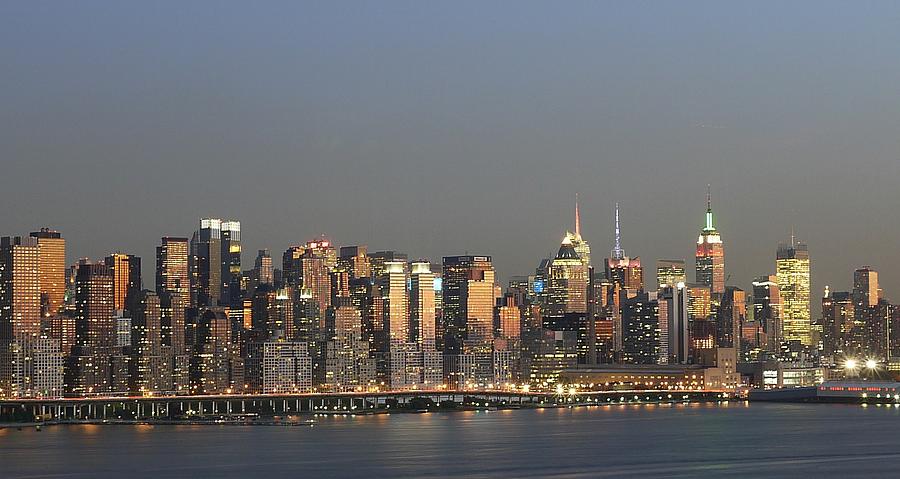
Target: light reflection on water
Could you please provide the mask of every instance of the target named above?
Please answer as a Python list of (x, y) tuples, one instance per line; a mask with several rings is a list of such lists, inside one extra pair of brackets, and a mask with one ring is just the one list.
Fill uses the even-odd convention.
[(72, 426), (0, 431), (0, 477), (11, 478), (58, 476), (75, 477), (369, 477), (685, 477), (726, 475), (795, 476), (799, 473), (855, 476), (877, 475), (900, 468), (900, 436), (895, 433), (900, 422), (898, 408), (839, 405), (758, 404), (733, 401), (727, 404), (602, 405), (579, 408), (552, 408), (532, 410), (318, 417), (315, 427), (207, 425), (160, 426)]

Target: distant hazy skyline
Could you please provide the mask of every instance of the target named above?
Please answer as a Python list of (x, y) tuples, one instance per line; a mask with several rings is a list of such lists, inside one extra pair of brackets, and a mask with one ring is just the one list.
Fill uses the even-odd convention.
[(900, 5), (889, 2), (308, 2), (3, 2), (0, 6), (0, 55), (4, 73), (0, 77), (0, 235), (24, 235), (45, 225), (60, 230), (68, 240), (69, 261), (120, 250), (145, 257), (145, 287), (153, 287), (154, 249), (163, 235), (190, 236), (203, 215), (242, 221), (245, 269), (251, 267), (257, 248), (269, 248), (275, 258), (288, 246), (325, 234), (337, 244), (368, 244), (371, 250), (394, 249), (439, 263), (442, 256), (468, 252), (492, 255), (501, 278), (531, 273), (540, 259), (554, 253), (566, 228), (572, 229), (575, 192), (580, 194), (583, 233), (598, 267), (612, 246), (614, 202), (621, 203), (624, 249), (642, 258), (648, 283), (653, 283), (657, 258), (684, 258), (692, 268), (695, 240), (704, 220), (706, 184), (712, 183), (713, 207), (725, 242), (728, 282), (747, 289), (755, 275), (773, 274), (777, 243), (789, 241), (792, 227), (811, 252), (813, 316), (824, 284), (840, 289), (851, 288), (853, 268), (869, 264), (879, 271), (887, 298), (900, 301), (900, 226), (896, 211), (900, 201)]

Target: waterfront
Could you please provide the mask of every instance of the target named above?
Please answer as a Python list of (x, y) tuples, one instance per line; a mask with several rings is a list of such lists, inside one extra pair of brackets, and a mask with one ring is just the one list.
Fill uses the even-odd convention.
[(731, 475), (791, 476), (801, 472), (873, 476), (886, 475), (900, 467), (900, 438), (896, 434), (900, 408), (845, 405), (752, 404), (733, 402), (726, 404), (631, 405), (507, 411), (319, 417), (313, 427), (205, 426), (51, 426), (37, 433), (33, 428), (0, 430), (0, 450), (4, 478), (72, 477), (255, 477), (379, 477), (617, 477), (628, 476), (681, 477)]

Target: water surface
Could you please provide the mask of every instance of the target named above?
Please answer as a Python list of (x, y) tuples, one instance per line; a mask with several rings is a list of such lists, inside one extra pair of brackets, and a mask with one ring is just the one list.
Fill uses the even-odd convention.
[(657, 406), (604, 406), (587, 408), (415, 414), (320, 418), (314, 427), (245, 426), (52, 426), (41, 431), (0, 429), (0, 478), (89, 478), (114, 477), (156, 478), (255, 477), (552, 477), (560, 478), (741, 476), (790, 477), (799, 474), (896, 477), (900, 470), (900, 409), (892, 407), (864, 407), (848, 405), (750, 404), (733, 402), (726, 405), (704, 404)]

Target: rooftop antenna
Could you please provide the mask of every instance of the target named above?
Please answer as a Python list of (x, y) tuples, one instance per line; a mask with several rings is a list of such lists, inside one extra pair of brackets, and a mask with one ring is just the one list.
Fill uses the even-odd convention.
[(581, 238), (580, 227), (580, 215), (578, 199), (578, 194), (576, 191), (575, 198), (575, 235), (577, 238)]
[(613, 259), (624, 259), (625, 253), (621, 247), (620, 227), (619, 216), (619, 206), (618, 201), (615, 206), (616, 207), (615, 214), (615, 245), (612, 254)]

